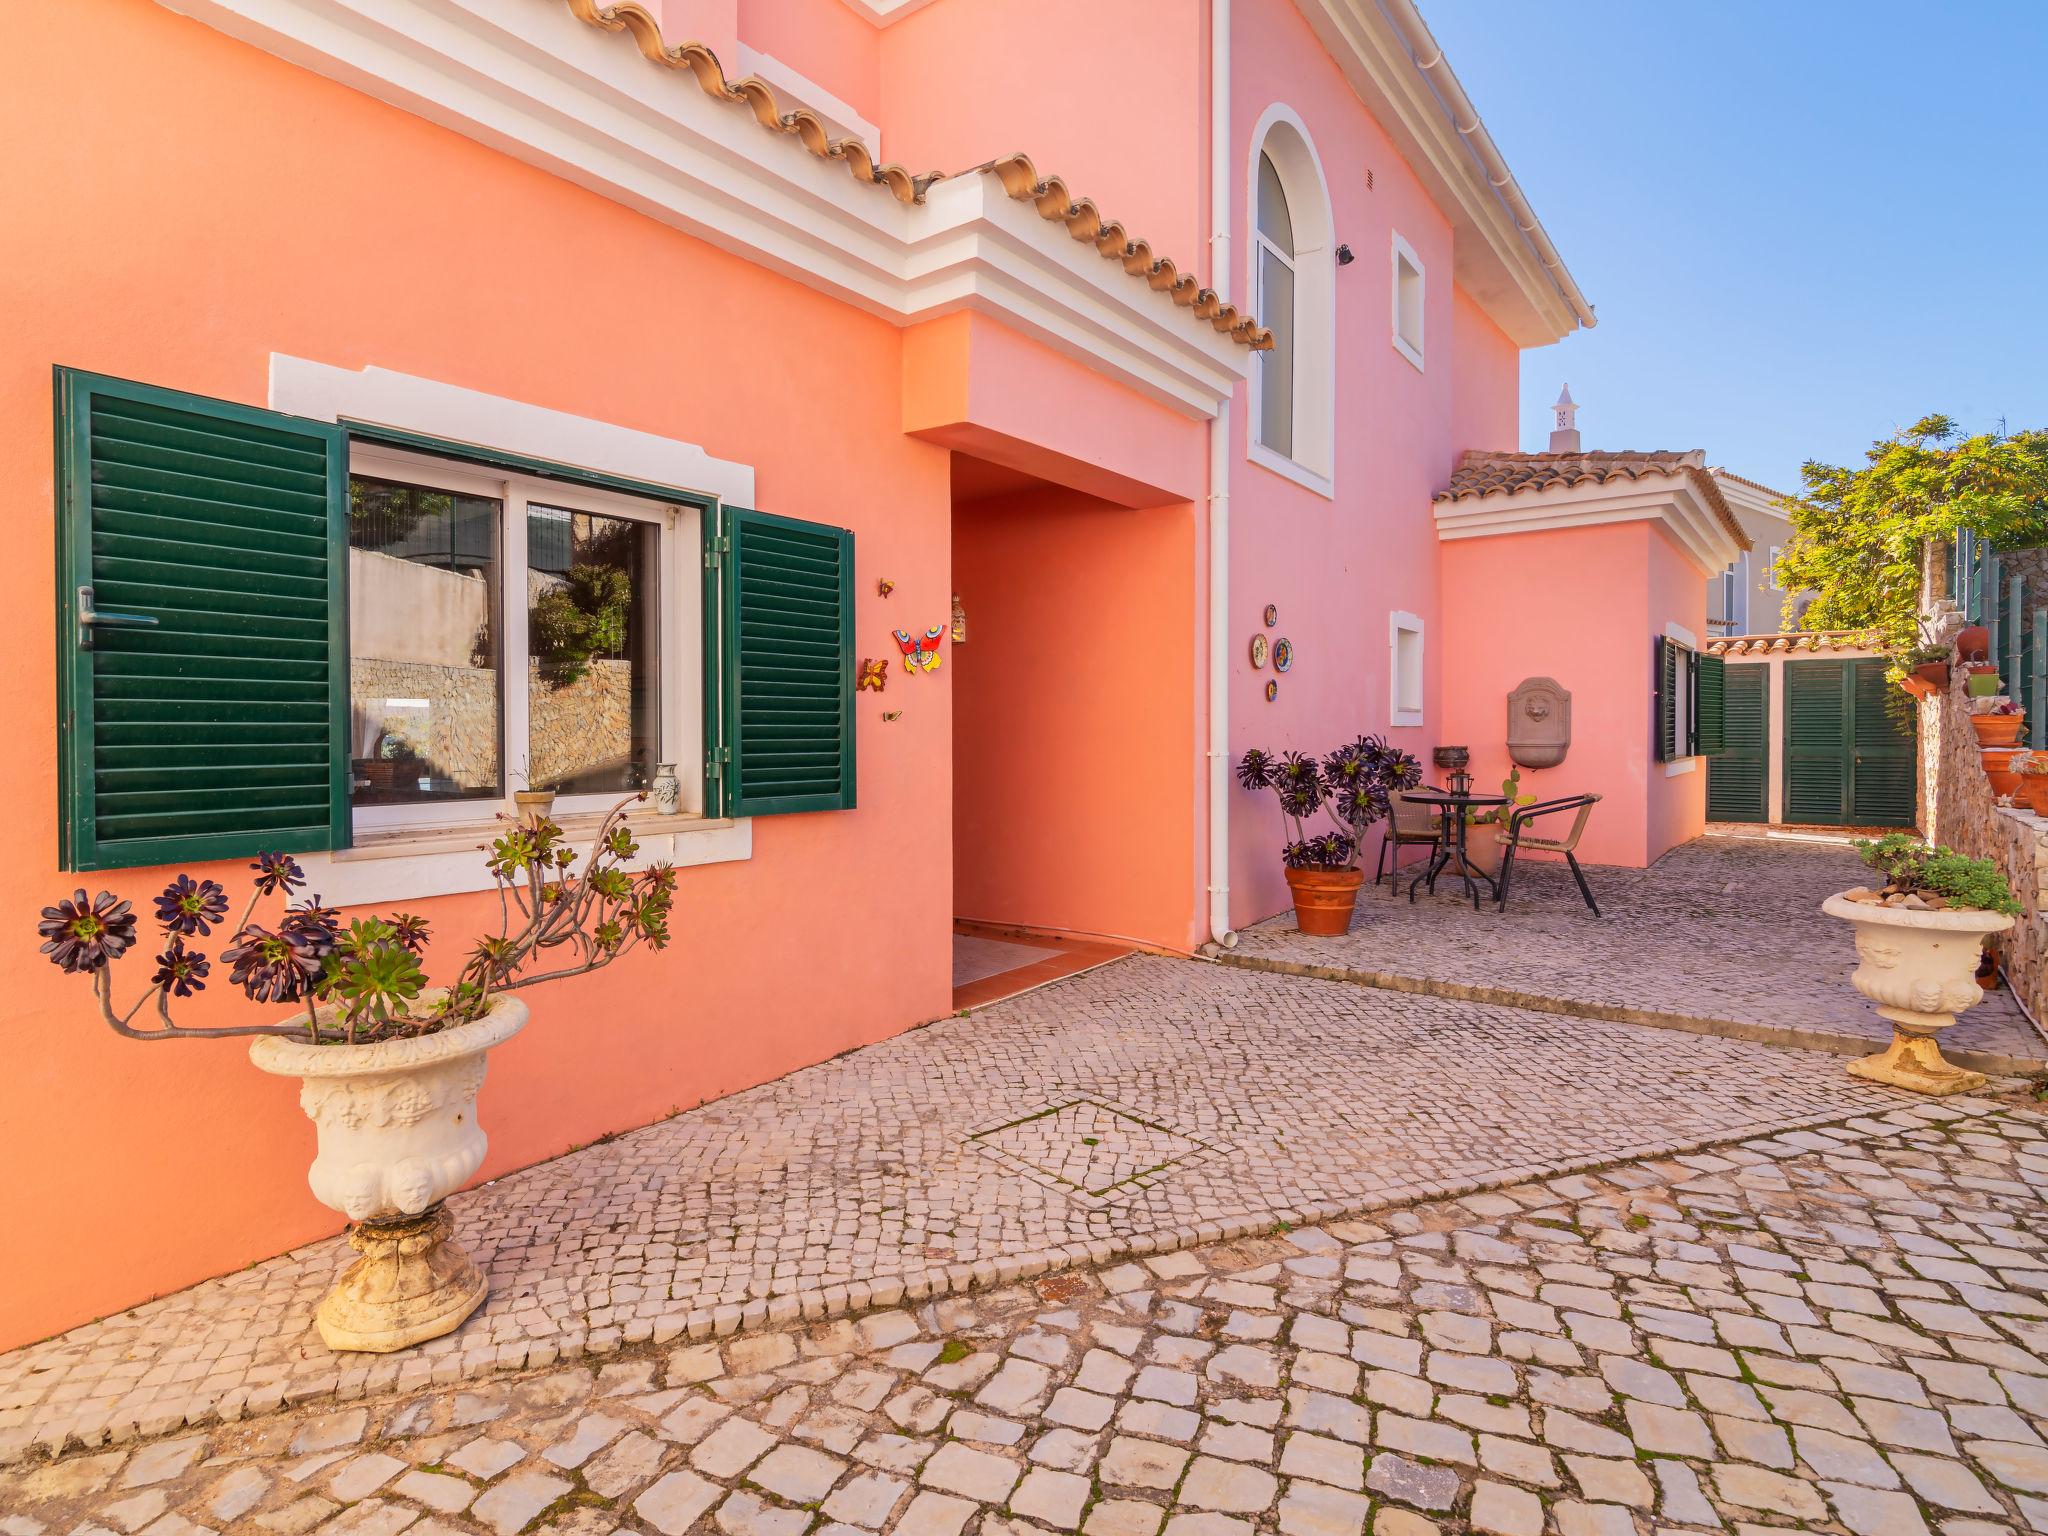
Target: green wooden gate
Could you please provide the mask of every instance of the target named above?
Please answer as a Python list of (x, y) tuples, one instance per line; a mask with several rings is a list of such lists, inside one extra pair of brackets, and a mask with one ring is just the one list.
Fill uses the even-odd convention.
[(1889, 689), (1882, 658), (1839, 661), (1787, 661), (1784, 666), (1784, 818), (1787, 823), (1865, 826), (1912, 826), (1916, 815), (1917, 742), (1915, 725), (1887, 707)]
[(1768, 665), (1732, 663), (1724, 670), (1724, 751), (1707, 759), (1707, 816), (1712, 821), (1761, 822), (1768, 820), (1769, 748), (1769, 669)]

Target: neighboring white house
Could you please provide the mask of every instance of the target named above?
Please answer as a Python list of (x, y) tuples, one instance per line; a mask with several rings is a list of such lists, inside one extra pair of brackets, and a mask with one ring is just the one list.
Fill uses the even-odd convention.
[(1711, 470), (1724, 498), (1753, 545), (1708, 585), (1709, 632), (1716, 637), (1777, 633), (1796, 628), (1796, 614), (1805, 608), (1803, 593), (1790, 622), (1784, 614), (1785, 592), (1777, 586), (1774, 568), (1781, 549), (1791, 539), (1792, 523), (1780, 507), (1785, 494), (1721, 468)]

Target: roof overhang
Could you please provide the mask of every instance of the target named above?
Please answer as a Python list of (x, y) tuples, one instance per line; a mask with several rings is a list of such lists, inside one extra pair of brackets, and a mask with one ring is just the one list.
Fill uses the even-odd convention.
[(1717, 469), (1711, 472), (1724, 499), (1736, 512), (1772, 518), (1790, 526), (1790, 517), (1782, 507), (1783, 495), (1759, 484)]
[(1398, 30), (1376, 0), (1296, 0), (1303, 13), (1356, 92), (1453, 225), (1455, 280), (1519, 347), (1543, 346), (1560, 340), (1581, 325), (1580, 317), (1519, 226)]
[(1719, 573), (1738, 557), (1742, 547), (1694, 479), (1681, 470), (1667, 474), (1645, 474), (1637, 478), (1441, 500), (1433, 508), (1438, 539), (1445, 541), (1633, 522), (1660, 522), (1700, 570), (1703, 579)]
[[(157, 0), (167, 8), (520, 159), (866, 311), (906, 325), (965, 309), (982, 312), (1190, 417), (1211, 417), (1253, 367), (1253, 352), (1024, 203), (1011, 198), (993, 172), (935, 181), (922, 202), (904, 202), (853, 176), (843, 162), (818, 157), (787, 133), (766, 133), (753, 116), (656, 67), (609, 32), (583, 24), (562, 4), (509, 4), (504, 0)], [(621, 303), (682, 301), (677, 295), (620, 293)]]

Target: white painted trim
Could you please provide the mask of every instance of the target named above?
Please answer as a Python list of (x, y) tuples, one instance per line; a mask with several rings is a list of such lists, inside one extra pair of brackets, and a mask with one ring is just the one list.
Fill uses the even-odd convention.
[(1617, 480), (1537, 491), (1496, 491), (1480, 497), (1435, 502), (1434, 518), (1439, 540), (1445, 540), (1632, 521), (1663, 521), (1695, 563), (1703, 580), (1712, 578), (1741, 552), (1738, 544), (1683, 469), (1627, 481)]
[(926, 7), (934, 0), (846, 0), (847, 4), (860, 15), (879, 26), (886, 27)]
[[(1427, 271), (1414, 248), (1395, 230), (1391, 235), (1390, 265), (1391, 313), (1391, 340), (1394, 350), (1420, 372), (1425, 370)], [(1414, 271), (1419, 288), (1415, 319), (1416, 336), (1412, 339), (1404, 333), (1401, 270), (1404, 261)]]
[[(1424, 643), (1424, 622), (1418, 615), (1403, 611), (1392, 611), (1389, 616), (1389, 700), (1390, 724), (1396, 727), (1415, 727), (1425, 724), (1425, 708), (1422, 704), (1411, 709), (1401, 707), (1401, 638), (1404, 633), (1415, 635), (1419, 647)], [(1418, 657), (1418, 672), (1417, 685), (1426, 704), (1426, 657)]]
[(1290, 264), (1294, 274), (1292, 454), (1284, 454), (1260, 441), (1262, 364), (1249, 369), (1246, 433), (1249, 459), (1326, 497), (1334, 498), (1337, 316), (1334, 217), (1327, 179), (1313, 138), (1298, 111), (1279, 101), (1267, 106), (1251, 130), (1245, 162), (1246, 305), (1267, 324), (1260, 310), (1261, 279), (1259, 260), (1262, 238), (1257, 224), (1258, 162), (1271, 149), (1288, 204), (1295, 245)]
[[(1252, 353), (1003, 191), (991, 173), (935, 182), (922, 205), (909, 205), (759, 124), (748, 110), (706, 96), (689, 73), (657, 67), (623, 37), (586, 25), (549, 0), (158, 0), (166, 7), (552, 173), (734, 254), (903, 326), (967, 309), (996, 316), (1034, 339), (1191, 417), (1209, 417), (1253, 369)], [(646, 302), (649, 294), (621, 291), (608, 302)]]
[(1700, 760), (1697, 756), (1664, 762), (1663, 767), (1665, 777), (1675, 777), (1694, 772)]
[[(1246, 461), (1296, 483), (1327, 499), (1334, 499), (1333, 482), (1329, 477), (1317, 474), (1294, 460), (1272, 450), (1256, 440), (1247, 443)], [(1255, 415), (1256, 405), (1250, 409)]]
[(840, 97), (789, 65), (740, 41), (735, 52), (739, 75), (756, 75), (775, 89), (784, 106), (801, 106), (820, 118), (834, 137), (861, 139), (869, 148), (878, 162), (886, 162), (880, 125), (864, 117)]
[[(754, 502), (754, 468), (713, 457), (698, 445), (382, 368), (350, 370), (273, 352), (270, 367), (270, 408), (315, 420), (353, 419), (750, 505)], [(408, 853), (386, 844), (303, 859), (310, 870), (333, 871), (319, 887), (331, 902), (349, 904), (491, 889), (475, 849)], [(667, 537), (664, 578), (674, 589), (675, 602), (663, 602), (664, 621), (672, 626), (662, 650), (670, 684), (702, 685), (683, 657), (683, 630), (701, 634), (698, 540), (683, 526)], [(751, 818), (664, 830), (644, 837), (642, 860), (666, 859), (680, 866), (750, 858)], [(701, 714), (678, 713), (684, 699), (671, 688), (664, 700), (663, 745), (675, 751), (686, 795), (703, 806)], [(519, 539), (502, 541), (524, 571), (523, 511)], [(563, 486), (559, 497), (594, 504), (602, 498)], [(505, 474), (462, 467), (467, 477), (505, 481)], [(518, 706), (520, 690), (506, 689), (506, 710)], [(379, 459), (405, 455), (378, 447)]]
[[(1229, 702), (1232, 676), (1232, 644), (1229, 601), (1231, 556), (1232, 398), (1222, 399), (1206, 428), (1208, 640), (1207, 695), (1207, 926), (1211, 941), (1225, 949), (1234, 948), (1239, 939), (1231, 924), (1230, 879), (1230, 812), (1232, 791)], [(1231, 276), (1231, 0), (1209, 0), (1209, 168), (1210, 265), (1212, 284), (1221, 299), (1229, 300)]]
[(1678, 642), (1698, 651), (1699, 643), (1695, 634), (1685, 627), (1668, 621), (1664, 627), (1664, 637)]

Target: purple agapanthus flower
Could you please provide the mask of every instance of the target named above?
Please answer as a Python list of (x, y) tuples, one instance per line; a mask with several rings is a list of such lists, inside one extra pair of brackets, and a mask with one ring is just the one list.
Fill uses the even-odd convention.
[(156, 900), (156, 916), (169, 933), (187, 936), (211, 934), (213, 924), (223, 920), (228, 906), (228, 897), (223, 887), (210, 879), (195, 882), (189, 874), (180, 873)]
[(123, 954), (136, 940), (136, 921), (129, 903), (104, 890), (89, 900), (81, 888), (71, 898), (43, 909), (38, 931), (46, 939), (40, 950), (67, 973), (96, 971)]

